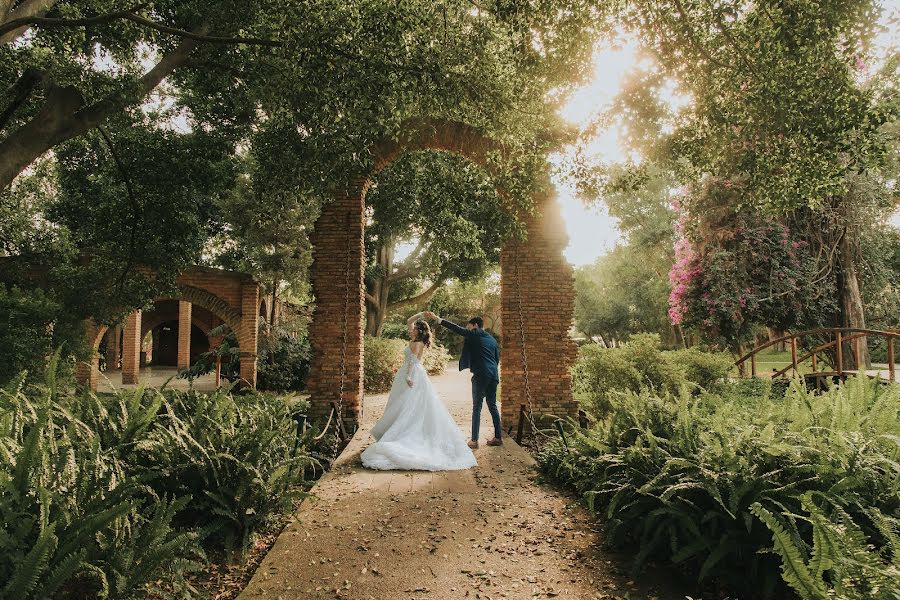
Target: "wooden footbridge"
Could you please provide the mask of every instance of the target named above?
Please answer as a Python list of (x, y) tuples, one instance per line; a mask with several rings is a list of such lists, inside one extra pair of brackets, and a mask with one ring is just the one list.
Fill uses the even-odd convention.
[[(828, 381), (840, 381), (859, 373), (881, 380), (890, 381), (900, 381), (896, 372), (894, 347), (895, 339), (900, 338), (900, 330), (881, 330), (850, 328), (822, 328), (784, 335), (760, 345), (735, 362), (741, 377), (758, 377), (757, 361), (759, 353), (782, 343), (790, 349), (791, 363), (766, 375), (775, 378), (802, 376), (808, 383), (820, 388)], [(886, 369), (873, 369), (858, 366), (866, 354), (860, 351), (862, 343), (868, 347), (870, 339), (885, 342), (887, 352)], [(812, 345), (812, 349), (802, 350)]]

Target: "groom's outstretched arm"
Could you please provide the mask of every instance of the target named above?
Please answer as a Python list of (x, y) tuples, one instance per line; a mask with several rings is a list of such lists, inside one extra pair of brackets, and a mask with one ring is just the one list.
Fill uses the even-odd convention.
[(444, 319), (440, 319), (440, 324), (444, 327), (462, 336), (468, 336), (469, 330), (457, 324), (451, 322)]
[(466, 328), (441, 318), (437, 315), (432, 312), (428, 311), (424, 314), (429, 317), (437, 321), (444, 327), (450, 330), (459, 335), (464, 336), (468, 335), (469, 332)]

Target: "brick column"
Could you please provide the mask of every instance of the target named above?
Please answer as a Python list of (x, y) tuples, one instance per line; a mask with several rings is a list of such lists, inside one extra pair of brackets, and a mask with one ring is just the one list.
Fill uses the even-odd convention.
[(192, 308), (191, 302), (179, 300), (178, 322), (177, 361), (177, 368), (180, 370), (186, 369), (190, 367), (190, 363)]
[(126, 319), (124, 328), (122, 354), (122, 384), (136, 384), (139, 380), (139, 372), (140, 368), (139, 364), (141, 345), (141, 310), (130, 313)]
[(111, 327), (107, 330), (106, 337), (107, 344), (106, 357), (107, 371), (115, 370), (118, 369), (118, 364), (120, 349), (121, 326), (116, 325)]
[(257, 374), (258, 319), (259, 295), (259, 286), (256, 281), (243, 283), (241, 290), (241, 305), (242, 319), (237, 333), (240, 352), (240, 377), (254, 387), (256, 386)]
[[(310, 339), (313, 354), (308, 383), (311, 416), (325, 420), (331, 409), (331, 403), (340, 399), (342, 363), (342, 353), (344, 358), (343, 413), (346, 425), (351, 431), (361, 417), (363, 386), (363, 334), (364, 300), (363, 273), (365, 260), (364, 245), (364, 195), (369, 181), (360, 177), (342, 193), (337, 194), (323, 207), (312, 236), (314, 251), (311, 279), (315, 302), (315, 312), (310, 328)], [(346, 345), (342, 344), (346, 332)]]
[(527, 404), (525, 390), (525, 371), (522, 358), (522, 335), (523, 331), (532, 409), (536, 419), (554, 416), (577, 417), (578, 405), (572, 394), (569, 368), (576, 358), (577, 350), (569, 335), (574, 315), (574, 278), (572, 268), (562, 254), (568, 240), (558, 204), (553, 197), (546, 194), (535, 198), (537, 213), (526, 220), (528, 235), (526, 241), (512, 240), (504, 247), (501, 257), (501, 316), (503, 325), (501, 353), (502, 421), (505, 430), (517, 426), (521, 404)]
[(101, 329), (92, 319), (87, 319), (83, 321), (86, 342), (90, 345), (89, 354), (84, 361), (80, 360), (76, 361), (75, 370), (75, 379), (77, 384), (93, 391), (97, 390), (99, 378), (99, 359), (97, 346), (99, 345)]

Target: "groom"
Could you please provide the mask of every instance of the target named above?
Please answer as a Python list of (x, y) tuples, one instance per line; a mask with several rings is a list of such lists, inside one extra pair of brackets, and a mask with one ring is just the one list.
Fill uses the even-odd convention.
[(478, 448), (481, 409), (485, 398), (492, 418), (494, 429), (494, 437), (486, 441), (488, 446), (502, 446), (502, 432), (499, 412), (497, 406), (496, 394), (499, 381), (498, 365), (499, 361), (499, 349), (495, 338), (484, 330), (482, 318), (477, 316), (470, 319), (464, 327), (440, 318), (431, 311), (425, 313), (427, 318), (439, 321), (442, 326), (465, 338), (459, 365), (460, 371), (469, 368), (472, 373), (472, 389), (473, 403), (471, 440), (467, 443), (471, 449)]

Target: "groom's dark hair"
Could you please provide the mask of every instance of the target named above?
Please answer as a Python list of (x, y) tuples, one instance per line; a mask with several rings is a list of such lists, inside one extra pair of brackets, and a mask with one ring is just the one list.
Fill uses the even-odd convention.
[(474, 325), (479, 328), (483, 329), (484, 325), (483, 319), (478, 316), (476, 316), (471, 318), (468, 322), (470, 324)]

